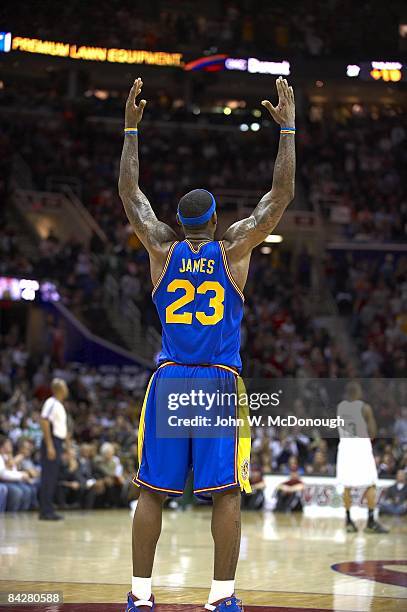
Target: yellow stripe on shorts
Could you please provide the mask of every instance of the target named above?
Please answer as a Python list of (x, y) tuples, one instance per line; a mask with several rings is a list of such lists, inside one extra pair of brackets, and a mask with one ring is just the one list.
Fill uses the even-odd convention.
[(237, 378), (238, 418), (243, 420), (244, 422), (243, 426), (239, 426), (238, 433), (237, 471), (240, 488), (247, 493), (251, 493), (252, 491), (249, 479), (250, 471), (251, 436), (250, 425), (248, 420), (249, 412), (249, 408), (246, 390), (243, 379), (239, 376)]
[(142, 459), (142, 453), (144, 441), (145, 419), (145, 415), (147, 403), (151, 386), (156, 373), (155, 371), (151, 377), (149, 381), (143, 402), (139, 425), (138, 436), (138, 467), (137, 474), (136, 478), (137, 478), (140, 470)]

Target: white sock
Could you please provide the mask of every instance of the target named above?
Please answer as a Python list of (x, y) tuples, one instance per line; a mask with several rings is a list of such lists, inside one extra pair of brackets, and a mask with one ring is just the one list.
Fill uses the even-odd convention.
[(234, 592), (235, 586), (235, 580), (220, 581), (218, 580), (212, 580), (211, 588), (208, 599), (208, 603), (212, 604), (217, 601), (231, 596)]
[(152, 578), (136, 577), (132, 576), (132, 593), (137, 599), (144, 600), (149, 600), (151, 596), (152, 592), (151, 587), (152, 589)]

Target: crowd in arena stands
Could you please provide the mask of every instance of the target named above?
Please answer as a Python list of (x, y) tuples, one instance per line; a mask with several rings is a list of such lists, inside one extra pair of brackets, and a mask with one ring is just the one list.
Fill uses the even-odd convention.
[(303, 250), (295, 260), (288, 253), (276, 251), (270, 263), (270, 255), (254, 257), (245, 291), (246, 296), (242, 346), (247, 358), (247, 375), (260, 378), (299, 377), (320, 377), (335, 378), (353, 375), (353, 366), (329, 332), (312, 315), (312, 304), (311, 278), (312, 260), (307, 251)]
[(366, 377), (404, 377), (407, 369), (407, 256), (398, 254), (386, 253), (380, 254), (352, 252), (328, 254), (325, 263), (325, 276), (339, 307), (340, 312), (349, 317), (351, 334), (356, 340), (361, 363), (361, 374)]
[[(136, 467), (137, 427), (142, 395), (116, 379), (113, 385), (105, 385), (106, 376), (93, 369), (66, 364), (53, 338), (58, 335), (57, 323), (50, 321), (50, 340), (45, 359), (33, 360), (24, 341), (22, 330), (13, 327), (0, 338), (0, 506), (5, 497), (13, 509), (35, 507), (39, 476), (40, 408), (49, 391), (49, 382), (55, 372), (68, 380), (71, 394), (66, 406), (73, 422), (72, 439), (65, 452), (57, 502), (62, 506), (103, 507), (126, 503), (135, 490), (130, 481)], [(35, 187), (46, 188), (49, 175), (64, 175), (82, 181), (81, 198), (109, 238), (106, 247), (94, 238), (87, 249), (72, 239), (63, 244), (52, 233), (40, 243), (37, 258), (27, 258), (13, 222), (0, 224), (0, 273), (56, 279), (62, 299), (77, 316), (91, 319), (93, 306), (101, 301), (106, 274), (113, 274), (119, 283), (123, 303), (130, 299), (140, 307), (145, 324), (158, 324), (150, 299), (151, 286), (146, 255), (127, 226), (116, 186), (122, 137), (99, 126), (93, 128), (68, 112), (61, 121), (38, 120), (27, 129), (23, 119), (18, 123), (2, 120), (0, 165), (11, 158), (16, 140), (22, 145), (19, 151), (31, 169)], [(389, 118), (379, 122), (371, 117), (348, 116), (331, 123), (307, 121), (299, 136), (298, 148), (306, 194), (317, 201), (334, 196), (352, 211), (348, 237), (401, 240), (406, 220), (406, 196), (399, 164), (404, 158), (405, 127)], [(272, 255), (255, 252), (246, 291), (246, 319), (241, 333), (246, 376), (264, 378), (292, 377), (337, 378), (355, 375), (354, 365), (325, 328), (312, 315), (311, 280), (313, 261), (306, 248), (294, 257), (282, 249), (273, 247)], [(263, 153), (270, 150), (271, 129), (250, 133), (197, 130), (178, 133), (175, 142), (172, 129), (162, 130), (151, 125), (145, 128), (141, 146), (141, 184), (163, 219), (173, 224), (174, 204), (182, 192), (204, 184), (215, 192), (228, 186), (265, 190), (269, 188), (273, 161)], [(327, 282), (342, 312), (351, 318), (350, 328), (358, 344), (363, 376), (403, 377), (406, 369), (406, 260), (388, 253), (379, 261), (366, 258), (328, 256), (325, 263)], [(253, 448), (259, 487), (262, 473), (334, 475), (335, 445), (319, 437), (273, 431), (255, 432)], [(380, 476), (387, 477), (407, 468), (406, 403), (392, 403), (382, 390), (377, 408), (396, 419), (394, 438), (377, 440), (374, 451)], [(400, 497), (401, 475), (395, 490), (389, 493), (389, 506)], [(8, 191), (7, 179), (0, 178), (0, 198), (5, 199)], [(305, 415), (309, 408), (299, 397), (295, 410)]]
[[(25, 130), (24, 121), (3, 123), (2, 147), (7, 155), (16, 139), (21, 143), (21, 154), (31, 170), (35, 186), (44, 189), (50, 176), (66, 176), (67, 180), (81, 181), (81, 199), (109, 238), (107, 246), (94, 237), (87, 249), (73, 239), (63, 244), (52, 233), (41, 242), (35, 266), (21, 251), (14, 229), (5, 225), (0, 234), (1, 271), (5, 273), (32, 273), (59, 281), (60, 292), (76, 316), (97, 322), (93, 309), (102, 301), (103, 287), (107, 274), (114, 274), (119, 284), (123, 303), (129, 300), (139, 305), (145, 325), (158, 324), (150, 298), (151, 285), (146, 254), (126, 223), (116, 186), (122, 138), (120, 134), (107, 132), (107, 128), (84, 123), (73, 115), (51, 122), (42, 118)], [(315, 201), (339, 197), (341, 205), (350, 209), (353, 221), (345, 225), (348, 238), (403, 241), (407, 225), (407, 201), (402, 172), (406, 134), (402, 118), (382, 108), (378, 117), (365, 113), (353, 113), (339, 106), (337, 111), (322, 121), (315, 120), (316, 109), (310, 109), (309, 119), (300, 130), (298, 142), (299, 170), (308, 197)], [(243, 331), (243, 346), (250, 375), (269, 376), (309, 375), (335, 377), (353, 375), (352, 363), (329, 335), (311, 316), (310, 291), (312, 259), (305, 249), (293, 261), (276, 247), (271, 256), (256, 254), (253, 258), (246, 294), (246, 319)], [(162, 220), (174, 224), (174, 203), (186, 190), (205, 184), (214, 192), (230, 186), (264, 190), (269, 187), (273, 161), (264, 155), (273, 131), (264, 129), (257, 133), (223, 132), (202, 129), (177, 132), (175, 144), (173, 128), (162, 130), (150, 123), (140, 140), (141, 162), (141, 183)], [(381, 265), (379, 287), (376, 265), (335, 256), (326, 259), (326, 273), (328, 285), (342, 306), (348, 301), (352, 316), (351, 330), (357, 341), (364, 375), (401, 375), (405, 368), (406, 325), (405, 264), (390, 254)], [(383, 314), (383, 305), (391, 301), (391, 320)]]
[[(395, 108), (354, 105), (341, 105), (329, 110), (313, 103), (309, 107), (307, 117), (300, 118), (297, 143), (299, 187), (296, 202), (307, 209), (316, 209), (349, 240), (403, 242), (407, 234), (407, 200), (406, 183), (403, 179), (406, 156), (407, 124), (401, 113)], [(273, 159), (269, 152), (277, 144), (277, 133), (264, 116), (255, 120), (263, 127), (258, 131), (241, 132), (238, 125), (230, 127), (230, 117), (214, 113), (221, 124), (210, 129), (191, 113), (200, 129), (180, 130), (171, 122), (176, 121), (179, 109), (158, 107), (156, 118), (167, 119), (166, 127), (155, 125), (152, 102), (146, 116), (151, 121), (143, 126), (143, 136), (140, 140), (141, 175), (139, 181), (161, 217), (172, 220), (174, 203), (189, 189), (205, 184), (215, 193), (230, 189), (242, 189), (263, 192), (269, 188), (273, 167)], [(75, 186), (85, 204), (115, 245), (123, 228), (122, 212), (116, 188), (122, 140), (120, 130), (112, 130), (105, 124), (88, 123), (84, 118), (96, 110), (97, 103), (90, 103), (88, 110), (77, 108), (54, 117), (53, 121), (39, 117), (33, 126), (31, 119), (10, 120), (9, 116), (0, 117), (2, 132), (0, 146), (5, 159), (12, 157), (14, 142), (19, 141), (19, 153), (30, 167), (36, 188), (46, 189), (52, 177), (65, 177), (66, 182)], [(6, 92), (0, 92), (0, 103), (5, 94), (4, 104), (8, 105)], [(107, 103), (102, 103), (101, 112), (107, 111)], [(59, 96), (62, 109), (65, 103)]]
[(404, 242), (407, 235), (407, 192), (404, 178), (406, 161), (407, 124), (404, 118), (394, 110), (377, 108), (371, 112), (357, 104), (352, 108), (338, 107), (332, 115), (326, 113), (322, 122), (318, 113), (321, 109), (315, 106), (311, 107), (306, 125), (301, 129), (299, 154), (300, 158), (299, 170), (308, 199), (321, 209), (322, 214), (328, 219), (342, 224), (344, 238), (359, 241), (393, 241)]
[[(43, 355), (32, 355), (22, 340), (22, 329), (16, 323), (0, 339), (0, 508), (15, 511), (37, 507), (40, 472), (39, 452), (41, 441), (40, 413), (43, 402), (50, 394), (50, 382), (53, 376), (63, 377), (68, 382), (70, 395), (65, 403), (68, 415), (70, 435), (64, 453), (56, 500), (60, 508), (126, 507), (137, 491), (131, 481), (137, 467), (137, 432), (144, 388), (148, 373), (136, 389), (126, 383), (126, 376), (107, 375), (103, 370), (78, 364), (62, 364), (53, 362), (48, 351)], [(260, 494), (246, 504), (249, 509), (261, 499), (262, 475), (268, 473), (287, 475), (289, 482), (305, 475), (333, 476), (335, 472), (336, 439), (323, 439), (317, 432), (305, 433), (299, 429), (259, 428), (253, 430), (252, 483)], [(391, 406), (392, 414), (390, 436), (377, 438), (373, 448), (380, 478), (397, 476), (399, 483), (407, 469), (407, 407)], [(293, 412), (299, 416), (311, 414), (308, 408), (314, 401), (305, 387), (303, 394), (294, 401)], [(371, 402), (375, 410), (382, 405), (384, 391), (375, 386), (371, 391), (377, 402)], [(388, 495), (388, 505), (400, 501), (399, 487)]]
[[(305, 249), (295, 258), (288, 252), (281, 252), (276, 249), (272, 255), (256, 252), (253, 256), (246, 290), (245, 317), (242, 328), (242, 350), (246, 375), (259, 378), (298, 377), (304, 376), (336, 378), (353, 375), (353, 366), (331, 335), (312, 315), (311, 269), (313, 260)], [(120, 302), (123, 310), (129, 301), (137, 305), (141, 313), (143, 324), (153, 326), (160, 332), (160, 325), (151, 298), (151, 284), (148, 259), (143, 249), (129, 247), (129, 235), (123, 227), (122, 235), (116, 234), (116, 246), (110, 245), (103, 252), (95, 253), (74, 242), (63, 244), (52, 235), (40, 243), (39, 257), (25, 272), (42, 279), (47, 278), (56, 281), (62, 300), (76, 317), (88, 324), (98, 334), (97, 322), (107, 318), (95, 316), (96, 309), (100, 309), (103, 300), (104, 284), (108, 275), (113, 275), (118, 280), (120, 291)], [(0, 272), (4, 274), (22, 274), (21, 257), (3, 259), (9, 262)], [(58, 359), (56, 348), (52, 354)], [(49, 327), (57, 332), (54, 326)]]
[[(354, 361), (350, 360), (344, 349), (312, 314), (312, 291), (310, 285), (312, 259), (305, 249), (295, 258), (288, 252), (275, 249), (272, 255), (255, 252), (246, 289), (245, 318), (242, 328), (242, 346), (246, 376), (262, 378), (297, 377), (303, 376), (329, 378), (349, 377), (356, 373)], [(406, 370), (407, 331), (406, 258), (388, 254), (379, 259), (336, 255), (327, 255), (325, 262), (325, 278), (338, 304), (340, 313), (348, 317), (350, 331), (356, 343), (360, 360), (359, 373), (364, 376), (402, 377)], [(55, 280), (63, 301), (77, 318), (89, 324), (98, 334), (97, 322), (106, 318), (95, 316), (103, 301), (104, 285), (107, 275), (113, 275), (118, 281), (122, 307), (131, 302), (139, 306), (143, 323), (160, 329), (158, 319), (151, 301), (151, 283), (145, 250), (131, 247), (132, 236), (128, 234), (124, 226), (114, 245), (109, 245), (105, 251), (95, 253), (74, 242), (62, 244), (53, 236), (41, 241), (39, 259), (24, 267), (25, 258), (13, 240), (13, 228), (6, 228), (0, 243), (4, 256), (0, 268), (2, 274), (25, 274)], [(57, 348), (52, 353), (57, 360)]]
[[(398, 16), (402, 6), (394, 3), (386, 8), (372, 0), (358, 4), (340, 1), (305, 0), (293, 2), (289, 9), (284, 2), (268, 2), (264, 0), (225, 0), (197, 5), (192, 1), (135, 3), (130, 0), (120, 2), (120, 7), (111, 2), (93, 0), (88, 2), (50, 3), (36, 5), (28, 23), (24, 11), (10, 2), (6, 2), (3, 19), (6, 27), (19, 35), (105, 47), (179, 51), (202, 51), (209, 49), (239, 53), (263, 53), (272, 57), (278, 54), (319, 56), (349, 53), (393, 53), (397, 52)], [(369, 31), (363, 26), (369, 21)]]
[(397, 472), (395, 484), (385, 490), (381, 500), (379, 508), (381, 513), (396, 516), (403, 516), (407, 514), (407, 480), (406, 471), (401, 469)]
[[(70, 436), (64, 452), (56, 499), (59, 507), (80, 507), (84, 508), (126, 506), (136, 491), (131, 480), (135, 473), (137, 457), (137, 425), (141, 409), (143, 382), (138, 389), (126, 382), (130, 376), (114, 374), (77, 364), (58, 364), (52, 361), (49, 352), (45, 358), (34, 356), (20, 339), (18, 325), (13, 325), (5, 336), (1, 337), (0, 388), (0, 504), (1, 508), (1, 492), (6, 490), (7, 509), (11, 511), (24, 510), (38, 507), (38, 492), (40, 473), (40, 447), (42, 436), (40, 424), (40, 413), (43, 402), (51, 393), (49, 384), (55, 372), (69, 383), (70, 395), (65, 404), (68, 413)], [(148, 375), (147, 371), (144, 376), (144, 383)]]
[[(93, 309), (102, 302), (104, 281), (109, 273), (119, 282), (121, 303), (131, 300), (139, 307), (145, 325), (159, 325), (150, 297), (151, 287), (148, 259), (144, 250), (128, 227), (116, 187), (122, 136), (109, 134), (102, 129), (65, 121), (62, 125), (40, 120), (29, 130), (24, 130), (23, 125), (5, 126), (5, 141), (18, 133), (21, 140), (21, 154), (31, 170), (35, 187), (45, 189), (49, 175), (63, 175), (82, 180), (82, 200), (108, 237), (108, 245), (103, 245), (95, 238), (87, 249), (73, 239), (63, 244), (52, 233), (40, 243), (37, 260), (29, 262), (20, 251), (13, 228), (5, 226), (3, 244), (8, 253), (0, 265), (0, 272), (12, 274), (31, 273), (40, 278), (50, 278), (57, 281), (62, 298), (76, 316), (94, 323), (101, 318), (93, 316)], [(303, 375), (324, 376), (351, 375), (350, 364), (330, 336), (311, 316), (311, 279), (312, 259), (305, 249), (294, 259), (274, 248), (272, 256), (256, 253), (253, 258), (246, 294), (246, 317), (243, 329), (243, 350), (249, 375), (266, 377)], [(229, 134), (227, 140), (222, 133), (201, 130), (177, 133), (176, 146), (170, 144), (171, 133), (149, 126), (141, 143), (141, 183), (161, 218), (174, 226), (174, 203), (186, 190), (205, 184), (215, 192), (223, 187), (269, 188), (272, 171), (272, 160), (263, 156), (270, 135), (259, 134), (247, 136), (238, 131)], [(248, 158), (253, 167), (250, 172), (245, 172)], [(245, 153), (245, 145), (250, 149), (250, 156)]]
[[(267, 151), (277, 143), (277, 131), (270, 129), (244, 133), (237, 128), (226, 132), (214, 130), (209, 132), (205, 128), (183, 131), (170, 124), (167, 129), (151, 124), (143, 128), (143, 139), (140, 138), (140, 183), (161, 217), (173, 219), (174, 203), (187, 191), (205, 183), (214, 192), (224, 189), (266, 190), (270, 188), (273, 166), (273, 158)], [(45, 190), (51, 177), (64, 177), (68, 184), (79, 184), (81, 198), (102, 228), (112, 240), (116, 239), (115, 233), (122, 225), (123, 215), (117, 191), (117, 182), (122, 143), (121, 130), (111, 131), (108, 126), (83, 123), (76, 116), (53, 122), (40, 117), (34, 126), (30, 120), (19, 118), (15, 124), (5, 117), (0, 119), (4, 139), (12, 151), (12, 142), (19, 138), (19, 152), (29, 167), (34, 178), (34, 187)]]

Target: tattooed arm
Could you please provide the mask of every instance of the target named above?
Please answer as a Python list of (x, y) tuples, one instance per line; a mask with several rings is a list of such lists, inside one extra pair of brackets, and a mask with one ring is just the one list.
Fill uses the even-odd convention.
[[(141, 190), (138, 183), (139, 177), (138, 133), (125, 135), (120, 165), (120, 173), (118, 187), (120, 196), (129, 221), (138, 237), (149, 253), (151, 265), (151, 273), (154, 284), (160, 274), (171, 243), (176, 239), (176, 234), (168, 225), (158, 220), (147, 198)], [(126, 103), (125, 118), (125, 128), (136, 128), (141, 121), (146, 101), (142, 99), (137, 107), (135, 101), (141, 90), (143, 83), (139, 77), (134, 83), (131, 89)]]
[[(277, 225), (283, 213), (294, 197), (295, 175), (295, 134), (281, 134), (278, 151), (274, 167), (273, 178), (271, 190), (263, 196), (250, 217), (234, 223), (227, 231), (223, 238), (232, 274), (242, 290), (246, 281), (251, 251), (267, 237)], [(295, 104), (293, 88), (289, 86), (286, 80), (279, 77), (276, 82), (279, 100), (276, 108), (267, 100), (262, 102), (276, 122), (282, 127), (295, 127)]]

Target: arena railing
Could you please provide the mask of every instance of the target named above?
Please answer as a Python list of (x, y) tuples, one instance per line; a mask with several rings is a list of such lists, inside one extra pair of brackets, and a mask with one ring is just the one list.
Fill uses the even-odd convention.
[(155, 329), (150, 326), (144, 326), (142, 320), (141, 311), (131, 298), (124, 300), (121, 295), (120, 286), (117, 280), (111, 274), (107, 274), (104, 282), (103, 305), (108, 315), (110, 322), (114, 328), (119, 334), (130, 350), (152, 363), (160, 348), (161, 340), (161, 336)]
[(51, 231), (60, 239), (64, 241), (74, 236), (83, 243), (87, 244), (91, 237), (92, 231), (89, 225), (85, 223), (78, 211), (67, 196), (62, 193), (22, 189), (16, 188), (13, 193), (13, 201), (18, 210), (22, 213), (33, 227), (38, 237), (42, 238), (46, 238)]
[(104, 244), (108, 244), (108, 239), (105, 233), (92, 215), (88, 211), (81, 201), (70, 186), (66, 184), (61, 184), (61, 191), (66, 195), (70, 202), (82, 219), (85, 224), (90, 228), (90, 230), (96, 234)]

